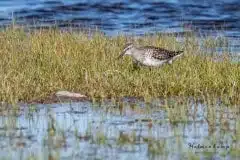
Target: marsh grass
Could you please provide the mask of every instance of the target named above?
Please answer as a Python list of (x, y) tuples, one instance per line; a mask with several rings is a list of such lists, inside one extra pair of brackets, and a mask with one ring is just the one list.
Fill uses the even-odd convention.
[[(177, 42), (175, 35), (165, 35), (157, 34), (153, 36), (147, 35), (140, 38), (135, 38), (135, 43), (146, 45), (153, 45), (173, 50), (184, 50), (184, 57), (178, 60), (171, 65), (166, 65), (161, 68), (150, 69), (148, 68), (141, 68), (137, 70), (133, 70), (132, 62), (130, 58), (125, 56), (123, 60), (116, 61), (116, 59), (128, 38), (122, 35), (115, 37), (107, 37), (100, 33), (95, 33), (90, 36), (86, 33), (82, 33), (63, 31), (56, 29), (50, 29), (46, 30), (42, 29), (29, 32), (19, 29), (8, 28), (0, 32), (0, 101), (12, 103), (23, 101), (27, 101), (45, 97), (59, 90), (66, 90), (80, 92), (92, 98), (120, 97), (127, 96), (143, 97), (146, 99), (151, 99), (151, 97), (187, 96), (196, 97), (219, 97), (228, 103), (240, 103), (240, 63), (232, 63), (230, 58), (227, 53), (220, 56), (204, 56), (203, 52), (198, 44), (195, 35), (185, 35), (183, 43)], [(220, 43), (210, 43), (208, 38), (206, 45), (210, 44), (211, 46)]]

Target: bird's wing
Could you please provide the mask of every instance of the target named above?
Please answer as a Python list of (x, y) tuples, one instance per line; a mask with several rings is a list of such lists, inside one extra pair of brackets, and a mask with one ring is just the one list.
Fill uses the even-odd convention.
[(164, 60), (169, 59), (183, 52), (184, 51), (172, 51), (161, 48), (150, 46), (146, 46), (145, 49), (146, 49), (151, 53), (153, 58), (160, 60)]

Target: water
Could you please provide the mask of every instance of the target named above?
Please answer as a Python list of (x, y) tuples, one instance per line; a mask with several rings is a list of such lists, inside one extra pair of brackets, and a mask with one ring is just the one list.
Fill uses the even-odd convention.
[[(165, 105), (163, 101), (157, 100), (147, 104), (139, 100), (132, 102), (126, 100), (122, 103), (113, 103), (109, 102), (99, 103), (83, 102), (75, 103), (53, 104), (49, 105), (43, 104), (29, 105), (23, 104), (18, 108), (0, 106), (0, 159), (70, 159), (114, 159), (118, 160), (133, 159), (143, 160), (148, 159), (194, 159), (196, 155), (202, 159), (239, 159), (240, 137), (239, 106), (228, 107), (222, 104), (213, 105), (190, 101), (186, 104), (177, 103), (176, 105)], [(14, 18), (17, 24), (35, 28), (57, 25), (61, 28), (66, 28), (70, 26), (74, 28), (86, 28), (91, 29), (98, 28), (108, 35), (113, 36), (119, 33), (141, 35), (151, 32), (175, 32), (181, 34), (189, 30), (195, 31), (199, 36), (208, 35), (215, 37), (223, 36), (230, 40), (231, 51), (239, 51), (240, 25), (240, 0), (206, 0), (202, 1), (180, 0), (159, 1), (149, 0), (136, 1), (132, 0), (115, 1), (113, 2), (96, 0), (88, 1), (66, 0), (0, 0), (0, 25), (5, 26), (11, 24)]]
[[(133, 159), (145, 160), (150, 159), (193, 159), (195, 155), (201, 159), (238, 159), (240, 146), (239, 135), (240, 129), (239, 114), (239, 110), (237, 106), (228, 107), (221, 104), (212, 105), (191, 101), (185, 104), (176, 102), (170, 99), (167, 101), (159, 100), (155, 100), (150, 103), (145, 103), (139, 100), (130, 100), (126, 99), (122, 102), (116, 102), (106, 101), (95, 103), (87, 102), (55, 104), (46, 105), (42, 104), (30, 105), (23, 105), (18, 109), (5, 109), (3, 105), (0, 114), (0, 159), (63, 159), (67, 160), (78, 159), (114, 159), (118, 160)], [(198, 147), (203, 145), (205, 148)]]
[(206, 35), (215, 37), (227, 37), (230, 43), (230, 52), (236, 53), (240, 51), (239, 39), (240, 37), (240, 0), (221, 0), (217, 1), (207, 0), (202, 1), (184, 0), (171, 0), (167, 1), (145, 0), (138, 1), (130, 0), (119, 0), (112, 2), (103, 0), (80, 1), (76, 0), (0, 0), (0, 26), (5, 26), (11, 24), (14, 20), (18, 24), (36, 28), (41, 27), (58, 26), (61, 28), (67, 28), (72, 27), (73, 29), (84, 28), (93, 30), (97, 28), (108, 35), (127, 34), (142, 35), (146, 33), (165, 32), (172, 32), (180, 34), (190, 31), (190, 30), (195, 32), (200, 36), (204, 36)]
[(47, 26), (57, 24), (61, 27), (65, 27), (71, 24), (72, 26), (97, 27), (106, 33), (114, 36), (117, 33), (133, 33), (141, 35), (147, 32), (157, 31), (162, 32), (185, 32), (184, 27), (193, 29), (199, 32), (212, 32), (220, 31), (224, 34), (230, 37), (240, 37), (240, 0), (221, 0), (217, 1), (207, 0), (202, 1), (184, 0), (172, 0), (168, 1), (144, 0), (139, 1), (129, 0), (119, 0), (112, 2), (103, 0), (80, 1), (76, 0), (0, 0), (0, 24), (3, 25), (11, 23), (13, 17), (21, 24), (36, 25)]

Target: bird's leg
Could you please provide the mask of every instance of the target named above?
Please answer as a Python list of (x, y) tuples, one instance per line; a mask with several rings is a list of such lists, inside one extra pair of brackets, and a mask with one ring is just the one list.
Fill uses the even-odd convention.
[(152, 67), (148, 67), (148, 68), (150, 71), (151, 73), (153, 71), (155, 67), (151, 66)]
[(139, 65), (135, 63), (133, 63), (133, 70), (138, 70), (139, 69)]
[(140, 68), (140, 63), (135, 60), (133, 60), (133, 70), (139, 70)]

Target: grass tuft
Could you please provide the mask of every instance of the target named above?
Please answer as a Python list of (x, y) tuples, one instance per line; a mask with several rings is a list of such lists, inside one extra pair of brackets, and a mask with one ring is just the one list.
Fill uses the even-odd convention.
[[(12, 103), (20, 101), (27, 101), (44, 97), (59, 90), (66, 90), (80, 92), (91, 97), (120, 97), (124, 96), (149, 97), (185, 96), (202, 97), (216, 97), (226, 99), (236, 104), (240, 102), (239, 94), (240, 90), (240, 63), (232, 63), (230, 58), (225, 54), (216, 57), (208, 55), (201, 50), (194, 35), (186, 35), (183, 43), (177, 42), (175, 35), (165, 35), (157, 34), (153, 36), (147, 35), (140, 38), (136, 39), (136, 43), (144, 45), (153, 45), (166, 48), (172, 50), (184, 50), (184, 57), (178, 60), (171, 65), (166, 65), (161, 68), (152, 69), (144, 68), (137, 70), (133, 70), (132, 61), (128, 56), (119, 61), (114, 60), (119, 54), (127, 40), (127, 37), (120, 35), (116, 37), (107, 37), (100, 33), (96, 33), (90, 36), (86, 33), (82, 33), (62, 31), (55, 29), (44, 30), (42, 29), (30, 32), (26, 32), (21, 29), (8, 28), (0, 32), (0, 101)], [(207, 39), (204, 45), (208, 45), (221, 44)]]

